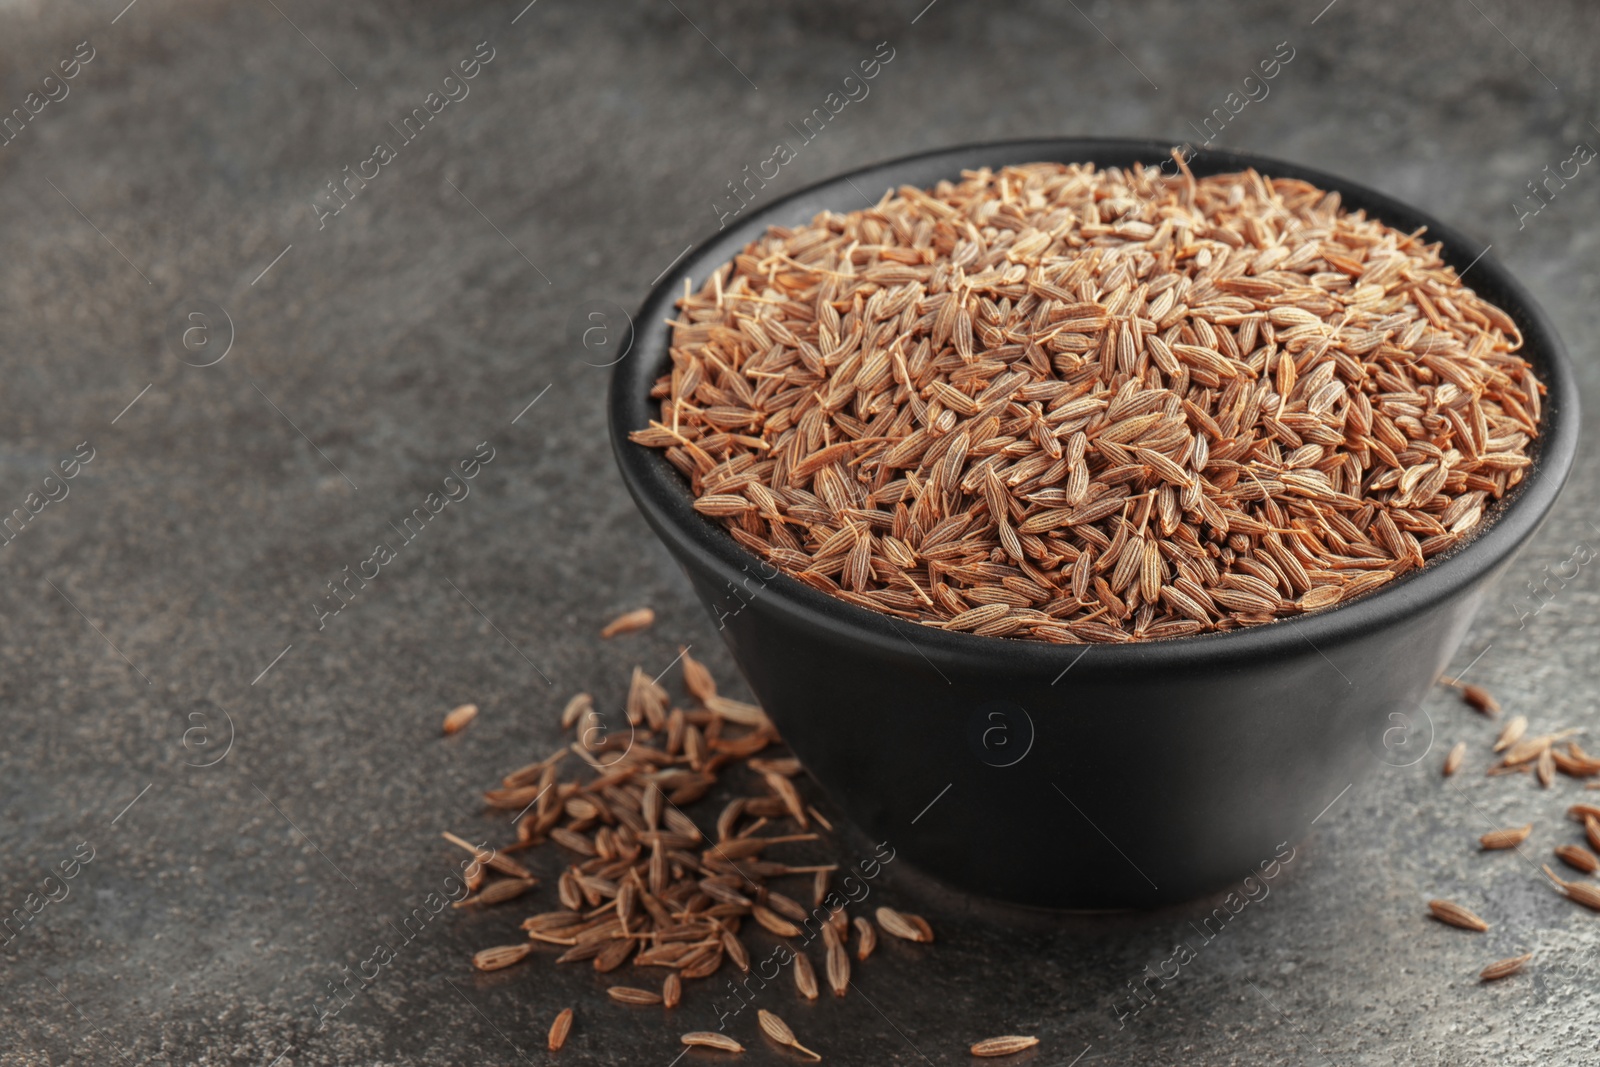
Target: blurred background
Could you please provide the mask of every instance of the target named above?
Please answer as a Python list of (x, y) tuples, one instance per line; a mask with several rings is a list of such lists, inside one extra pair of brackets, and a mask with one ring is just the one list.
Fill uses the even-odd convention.
[[(1472, 236), (1525, 282), (1568, 340), (1591, 412), (1598, 408), (1596, 167), (1535, 202), (1528, 186), (1599, 138), (1600, 8), (1570, 0), (1527, 6), (1505, 0), (977, 3), (971, 0), (390, 3), (289, 0), (4, 0), (0, 23), (0, 514), (34, 514), (0, 552), (0, 918), (25, 911), (0, 937), (0, 1064), (426, 1064), (544, 1062), (543, 1034), (560, 1006), (581, 1004), (566, 1063), (672, 1063), (682, 1030), (717, 1028), (709, 992), (697, 991), (669, 1018), (605, 1003), (594, 975), (542, 965), (476, 976), (470, 952), (514, 938), (514, 917), (448, 912), (320, 1031), (314, 1006), (458, 860), (438, 832), (495, 833), (478, 793), (558, 739), (556, 711), (579, 688), (616, 698), (632, 665), (665, 665), (685, 642), (737, 691), (715, 631), (623, 492), (603, 429), (605, 371), (573, 330), (596, 300), (628, 309), (734, 206), (729, 189), (786, 142), (798, 148), (756, 205), (839, 172), (908, 153), (981, 140), (1085, 134), (1203, 141), (1329, 170), (1413, 203)], [(1469, 776), (1446, 788), (1437, 762), (1456, 739), (1485, 745), (1498, 728), (1441, 691), (1425, 705), (1424, 758), (1384, 769), (1324, 812), (1276, 887), (1135, 1015), (1129, 991), (1216, 901), (1145, 915), (1052, 917), (954, 895), (895, 864), (887, 888), (940, 929), (940, 943), (861, 967), (858, 997), (784, 1010), (831, 1063), (961, 1063), (972, 1040), (1006, 1031), (1039, 1034), (1030, 1064), (1534, 1064), (1596, 1057), (1600, 921), (1560, 900), (1512, 855), (1489, 864), (1468, 847), (1488, 825), (1527, 822), (1532, 783)], [(1533, 619), (1514, 610), (1519, 591), (1600, 538), (1600, 479), (1587, 435), (1567, 496), (1487, 604), (1457, 663), (1538, 728), (1595, 727), (1598, 579), (1582, 566)], [(329, 587), (482, 443), (494, 454), (472, 489), (352, 600), (336, 600)], [(1422, 919), (1434, 895), (1504, 916), (1480, 939)], [(796, 129), (875, 54), (881, 73), (808, 140)], [(1266, 96), (1203, 126), (1263, 60), (1287, 55)], [(658, 611), (652, 631), (601, 644), (599, 626), (640, 603)], [(1480, 966), (1531, 949), (1537, 961), (1517, 979), (1480, 987)], [(65, 895), (34, 910), (44, 878), (88, 846)], [(484, 712), (459, 738), (437, 737), (443, 711), (470, 699)], [(82, 465), (62, 496), (42, 480), (74, 454)], [(1557, 841), (1560, 804), (1546, 799), (1537, 851)], [(749, 1032), (747, 1062), (784, 1059)], [(872, 850), (842, 826), (843, 852)]]

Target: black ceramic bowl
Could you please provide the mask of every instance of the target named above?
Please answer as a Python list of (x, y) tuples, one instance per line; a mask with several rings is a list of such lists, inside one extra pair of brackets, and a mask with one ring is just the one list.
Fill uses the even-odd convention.
[(657, 451), (629, 443), (626, 436), (659, 412), (646, 393), (668, 364), (666, 320), (687, 276), (695, 287), (770, 224), (799, 225), (821, 210), (850, 211), (891, 185), (930, 186), (965, 169), (1040, 161), (1156, 164), (1169, 156), (1162, 144), (1116, 140), (1043, 140), (962, 147), (877, 165), (809, 188), (742, 217), (700, 247), (653, 292), (638, 313), (634, 350), (613, 372), (610, 431), (625, 482), (650, 524), (683, 567), (756, 695), (808, 770), (846, 813), (908, 861), (943, 880), (984, 895), (1029, 904), (1074, 908), (1146, 907), (1193, 897), (1241, 881), (1280, 848), (1305, 836), (1321, 813), (1373, 767), (1419, 761), (1434, 737), (1418, 704), (1460, 643), (1489, 585), (1549, 512), (1574, 458), (1578, 421), (1576, 388), (1562, 343), (1528, 293), (1470, 240), (1407, 205), (1344, 179), (1260, 157), (1206, 151), (1189, 162), (1197, 176), (1254, 167), (1268, 176), (1306, 179), (1402, 231), (1425, 226), (1458, 272), (1473, 264), (1469, 284), (1515, 317), (1526, 339), (1525, 354), (1548, 389), (1534, 466), (1470, 542), (1379, 591), (1331, 610), (1234, 632), (1147, 643), (1080, 646), (981, 637), (920, 626), (843, 603), (774, 571), (693, 510), (688, 485)]

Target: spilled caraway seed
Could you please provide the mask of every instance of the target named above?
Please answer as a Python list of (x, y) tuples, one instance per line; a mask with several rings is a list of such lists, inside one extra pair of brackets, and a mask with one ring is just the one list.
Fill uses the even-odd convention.
[(1568, 898), (1592, 910), (1600, 911), (1600, 887), (1584, 882), (1563, 880), (1546, 865), (1543, 869), (1548, 877), (1559, 887)]
[(1512, 848), (1524, 841), (1531, 834), (1532, 824), (1530, 823), (1522, 827), (1514, 828), (1498, 829), (1485, 834), (1480, 837), (1480, 847), (1485, 850), (1498, 850)]
[(1444, 776), (1453, 775), (1459, 768), (1465, 756), (1467, 748), (1466, 741), (1456, 743), (1448, 753), (1443, 765), (1442, 772)]
[(626, 612), (614, 619), (601, 630), (600, 637), (608, 639), (619, 634), (633, 632), (647, 628), (655, 622), (655, 613), (651, 608), (645, 607)]
[(737, 1041), (721, 1033), (697, 1031), (683, 1034), (680, 1039), (683, 1044), (689, 1046), (711, 1048), (729, 1052), (740, 1053), (744, 1051), (744, 1047)]
[(479, 710), (478, 705), (469, 703), (460, 705), (449, 712), (445, 717), (442, 724), (442, 730), (445, 735), (452, 735), (462, 730), (477, 717)]
[(1441, 921), (1456, 927), (1481, 932), (1488, 930), (1489, 925), (1474, 913), (1464, 907), (1445, 900), (1434, 899), (1427, 902), (1432, 914)]
[(574, 1010), (570, 1007), (562, 1010), (556, 1017), (552, 1024), (548, 1034), (547, 1045), (550, 1051), (558, 1051), (563, 1047), (571, 1028), (574, 1014)]
[[(555, 879), (557, 905), (522, 921), (528, 943), (485, 950), (473, 958), (480, 969), (497, 969), (522, 960), (538, 945), (554, 945), (558, 963), (584, 963), (620, 979), (606, 990), (610, 999), (628, 1005), (676, 1007), (685, 982), (709, 977), (726, 966), (749, 972), (767, 951), (746, 941), (752, 935), (790, 940), (823, 934), (829, 987), (841, 996), (851, 980), (847, 941), (854, 930), (860, 960), (871, 953), (877, 934), (865, 920), (822, 905), (835, 864), (781, 862), (770, 857), (818, 842), (820, 833), (783, 831), (827, 824), (801, 793), (802, 771), (759, 706), (719, 696), (709, 671), (685, 651), (679, 656), (690, 701), (680, 707), (661, 683), (635, 669), (625, 707), (637, 721), (625, 726), (615, 712), (608, 727), (593, 729), (604, 717), (587, 693), (567, 702), (560, 720), (578, 738), (565, 748), (511, 773), (484, 796), (490, 808), (515, 812), (517, 842), (496, 850), (447, 832), (444, 836), (479, 860), (473, 894), (461, 903), (492, 904), (521, 896), (538, 884), (528, 869), (505, 853), (523, 848), (556, 857), (563, 868)], [(688, 813), (713, 787), (743, 790), (723, 804), (709, 832)], [(797, 987), (805, 998), (819, 997), (818, 976), (800, 944), (791, 944)], [(810, 881), (817, 903), (809, 909), (773, 884), (788, 877)], [(932, 931), (921, 917), (894, 913), (911, 940), (932, 940)], [(668, 968), (658, 994), (646, 968)], [(483, 867), (505, 876), (481, 885)], [(621, 977), (628, 967), (652, 984)]]
[(668, 372), (653, 387), (660, 414), (630, 440), (659, 450), (689, 480), (697, 511), (722, 525), (741, 546), (815, 589), (868, 609), (951, 631), (1072, 643), (1171, 638), (1259, 624), (1348, 602), (1420, 567), (1468, 538), (1529, 467), (1543, 404), (1514, 320), (1463, 284), (1434, 245), (1342, 207), (1337, 193), (1251, 171), (1196, 178), (1187, 171), (1040, 163), (972, 171), (927, 191), (901, 186), (867, 209), (769, 230), (677, 303)]
[(1040, 1039), (1032, 1036), (1008, 1035), (982, 1040), (972, 1045), (970, 1051), (973, 1056), (982, 1057), (995, 1057), (1009, 1055), (1037, 1046)]
[(1600, 859), (1588, 849), (1576, 844), (1563, 844), (1554, 850), (1556, 856), (1569, 866), (1585, 873), (1592, 873), (1600, 868)]
[(796, 1038), (792, 1030), (780, 1017), (765, 1009), (758, 1009), (758, 1019), (760, 1028), (768, 1038), (781, 1045), (793, 1048), (798, 1052), (814, 1060), (821, 1060), (820, 1055), (802, 1045)]
[(1479, 979), (1486, 982), (1504, 978), (1519, 972), (1532, 957), (1532, 952), (1526, 954), (1501, 960), (1487, 966), (1480, 972)]

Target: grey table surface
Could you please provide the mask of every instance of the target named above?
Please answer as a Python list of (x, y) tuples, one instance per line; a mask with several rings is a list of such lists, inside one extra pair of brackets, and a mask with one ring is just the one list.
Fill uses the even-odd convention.
[[(1528, 183), (1599, 137), (1595, 71), (1600, 9), (1577, 2), (1297, 0), (1293, 3), (766, 3), (311, 3), (306, 0), (8, 0), (0, 5), (0, 104), (38, 111), (0, 153), (0, 511), (10, 513), (83, 441), (95, 457), (0, 555), (0, 912), (11, 915), (60, 863), (92, 853), (59, 898), (0, 943), (0, 1064), (671, 1064), (679, 1031), (715, 1027), (710, 993), (697, 986), (670, 1017), (608, 1004), (592, 971), (540, 965), (477, 976), (467, 956), (514, 933), (517, 910), (442, 915), (320, 1030), (315, 1006), (457, 863), (438, 831), (496, 832), (477, 795), (498, 774), (558, 740), (552, 710), (574, 690), (614, 691), (633, 663), (664, 663), (687, 641), (730, 683), (734, 666), (616, 478), (602, 420), (605, 378), (570, 341), (569, 320), (591, 299), (632, 307), (681, 252), (716, 228), (718, 199), (885, 40), (895, 55), (870, 88), (800, 151), (763, 198), (896, 154), (985, 139), (1082, 134), (1184, 139), (1284, 41), (1295, 57), (1217, 140), (1363, 180), (1454, 223), (1525, 280), (1570, 342), (1589, 408), (1600, 409), (1595, 337), (1598, 176), (1588, 166), (1536, 215), (1518, 215)], [(995, 1032), (1038, 1033), (1044, 1044), (1016, 1062), (1043, 1064), (1523, 1064), (1599, 1062), (1600, 919), (1559, 899), (1515, 854), (1484, 857), (1472, 845), (1489, 823), (1539, 822), (1527, 855), (1547, 858), (1580, 785), (1437, 774), (1442, 749), (1468, 739), (1477, 771), (1496, 728), (1441, 691), (1426, 704), (1436, 749), (1418, 764), (1378, 769), (1320, 816), (1268, 898), (1250, 906), (1141, 1012), (1118, 1019), (1129, 990), (1217, 901), (1131, 916), (1047, 916), (973, 901), (892, 864), (880, 891), (937, 925), (934, 947), (888, 946), (858, 971), (858, 995), (809, 1006), (778, 993), (785, 1016), (834, 1064), (961, 1063), (969, 1042)], [(1455, 663), (1540, 726), (1595, 727), (1598, 578), (1565, 562), (1600, 536), (1600, 478), (1587, 440), (1563, 502), (1484, 609)], [(485, 440), (496, 456), (460, 502), (320, 630), (333, 580)], [(493, 59), (336, 217), (323, 192), (484, 41)], [(225, 308), (233, 339), (223, 321), (182, 362), (168, 326), (205, 300)], [(1480, 938), (1423, 919), (1432, 896), (1450, 896), (1497, 919)], [(1520, 619), (1513, 597), (1551, 566), (1570, 576), (1538, 615)], [(602, 644), (599, 624), (641, 602), (661, 616), (650, 632)], [(1527, 973), (1487, 987), (1474, 976), (1489, 960), (1533, 949)], [(551, 1016), (577, 1004), (580, 1022), (559, 1058), (542, 1049)], [(438, 737), (441, 712), (467, 699), (485, 710), (458, 738)], [(791, 1060), (758, 1039), (748, 1017), (735, 1023), (752, 1063)], [(66, 83), (43, 78), (76, 51), (89, 58)]]

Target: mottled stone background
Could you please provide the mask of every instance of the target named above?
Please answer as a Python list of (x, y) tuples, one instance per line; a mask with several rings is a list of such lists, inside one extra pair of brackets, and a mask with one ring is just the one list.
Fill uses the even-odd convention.
[[(1596, 266), (1600, 172), (1588, 166), (1538, 216), (1516, 217), (1526, 183), (1599, 136), (1595, 79), (1600, 10), (1573, 0), (1525, 6), (1505, 0), (1165, 3), (801, 2), (479, 3), (270, 0), (9, 0), (0, 6), (0, 105), (14, 109), (84, 40), (95, 56), (0, 154), (0, 512), (10, 513), (83, 441), (95, 457), (0, 556), (0, 912), (9, 913), (84, 841), (95, 854), (61, 899), (0, 949), (0, 1064), (543, 1064), (543, 1032), (558, 1007), (580, 1007), (563, 1063), (671, 1064), (680, 1031), (715, 1027), (706, 985), (670, 1016), (608, 1004), (591, 970), (540, 965), (476, 976), (468, 953), (510, 938), (514, 914), (448, 912), (415, 938), (353, 1004), (318, 1033), (313, 1004), (456, 865), (438, 831), (503, 832), (478, 806), (478, 789), (554, 740), (553, 708), (580, 687), (615, 697), (628, 667), (666, 664), (686, 641), (732, 686), (732, 663), (615, 477), (601, 410), (606, 378), (569, 339), (568, 320), (587, 299), (633, 307), (681, 252), (716, 227), (715, 200), (886, 39), (895, 59), (783, 172), (767, 198), (869, 161), (979, 139), (1085, 134), (1181, 139), (1283, 41), (1295, 57), (1218, 141), (1349, 175), (1452, 221), (1526, 281), (1571, 344), (1590, 410), (1598, 408)], [(1480, 776), (1493, 726), (1441, 692), (1427, 703), (1435, 751), (1355, 786), (1319, 819), (1267, 899), (1249, 906), (1144, 1011), (1117, 1024), (1114, 1004), (1216, 901), (1145, 915), (1056, 917), (996, 907), (946, 892), (894, 863), (878, 885), (939, 928), (936, 946), (888, 945), (857, 971), (857, 995), (807, 1006), (780, 989), (773, 1002), (830, 1064), (964, 1063), (970, 1041), (1000, 1031), (1039, 1033), (1044, 1046), (1016, 1062), (1043, 1064), (1530, 1064), (1596, 1062), (1600, 918), (1558, 899), (1519, 856), (1473, 850), (1488, 823), (1537, 822), (1530, 858), (1575, 835), (1559, 813), (1581, 790)], [(1586, 445), (1561, 506), (1486, 607), (1456, 662), (1540, 727), (1595, 725), (1598, 577), (1588, 565), (1519, 628), (1514, 593), (1600, 535), (1600, 474)], [(466, 500), (452, 505), (349, 606), (316, 628), (326, 589), (484, 440), (496, 451)], [(470, 87), (320, 231), (311, 200), (486, 40), (495, 54)], [(185, 365), (166, 337), (167, 321), (208, 300), (227, 311), (233, 345), (215, 366)], [(1497, 920), (1481, 937), (1423, 919), (1431, 896), (1449, 896)], [(601, 622), (642, 602), (661, 615), (649, 633), (601, 644)], [(1474, 979), (1490, 959), (1536, 949), (1527, 974), (1490, 987)], [(1474, 744), (1458, 789), (1440, 781), (1437, 761), (1457, 738)], [(465, 699), (485, 710), (459, 738), (438, 738), (440, 714)], [(746, 1018), (734, 1025), (753, 1064), (780, 1061)], [(870, 848), (847, 830), (841, 855)]]

